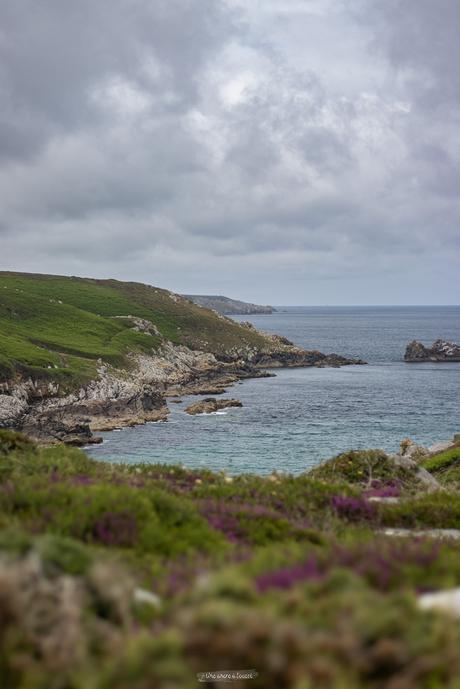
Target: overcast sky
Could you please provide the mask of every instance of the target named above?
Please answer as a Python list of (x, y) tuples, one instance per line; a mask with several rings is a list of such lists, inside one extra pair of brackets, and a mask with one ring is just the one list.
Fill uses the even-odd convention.
[(77, 0), (1, 0), (0, 11), (0, 268), (136, 280), (187, 293), (219, 293), (251, 301), (278, 304), (459, 304), (460, 210), (460, 4), (457, 0)]

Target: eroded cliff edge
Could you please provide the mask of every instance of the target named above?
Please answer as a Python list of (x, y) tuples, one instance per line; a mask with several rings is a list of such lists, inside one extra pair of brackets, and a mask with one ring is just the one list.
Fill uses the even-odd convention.
[(336, 355), (303, 350), (284, 338), (259, 332), (249, 324), (240, 324), (193, 304), (176, 294), (146, 285), (74, 278), (0, 273), (0, 427), (16, 428), (41, 441), (81, 444), (94, 441), (94, 432), (127, 425), (166, 420), (168, 411), (165, 398), (185, 393), (210, 394), (221, 392), (238, 379), (268, 375), (265, 369), (294, 366), (337, 366), (365, 363)]

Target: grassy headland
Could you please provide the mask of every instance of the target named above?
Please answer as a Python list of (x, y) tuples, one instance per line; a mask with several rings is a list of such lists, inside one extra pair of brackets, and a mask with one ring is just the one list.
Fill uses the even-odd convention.
[(218, 393), (240, 378), (263, 375), (261, 368), (287, 366), (339, 366), (363, 362), (349, 360), (338, 355), (302, 350), (284, 338), (259, 332), (249, 324), (239, 324), (210, 310), (203, 308), (176, 294), (144, 284), (82, 278), (0, 272), (0, 427), (14, 428), (44, 442), (64, 442), (85, 444), (93, 440), (92, 431), (167, 419), (165, 396), (185, 393), (199, 394), (206, 390)]
[[(68, 382), (69, 386), (81, 385), (95, 376), (97, 359), (101, 359), (114, 366), (129, 366), (127, 354), (134, 352), (151, 352), (165, 340), (222, 356), (231, 351), (242, 347), (265, 348), (268, 340), (257, 331), (242, 327), (165, 290), (143, 284), (81, 278), (2, 272), (0, 276), (0, 380), (10, 378), (17, 372), (35, 377)], [(128, 316), (149, 320), (158, 330), (159, 336), (133, 331), (133, 321)]]
[[(19, 434), (0, 430), (0, 675), (3, 689), (111, 689), (190, 688), (197, 685), (196, 672), (256, 669), (258, 677), (231, 685), (259, 689), (361, 688), (410, 689), (458, 689), (460, 676), (460, 620), (445, 613), (421, 610), (417, 598), (428, 591), (446, 590), (460, 585), (460, 560), (457, 541), (422, 537), (397, 538), (384, 535), (385, 527), (460, 528), (460, 494), (455, 487), (429, 492), (419, 480), (417, 465), (392, 470), (391, 459), (380, 452), (358, 452), (341, 455), (309, 475), (233, 476), (164, 465), (115, 465), (95, 462), (78, 450), (64, 447), (40, 448)], [(453, 457), (450, 450), (425, 460), (436, 471)]]

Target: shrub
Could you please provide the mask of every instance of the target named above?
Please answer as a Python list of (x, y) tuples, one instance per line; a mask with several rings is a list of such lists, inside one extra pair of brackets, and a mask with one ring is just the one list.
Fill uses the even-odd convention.
[(325, 462), (310, 472), (310, 476), (314, 478), (329, 481), (343, 481), (349, 484), (367, 488), (370, 488), (375, 481), (379, 482), (380, 487), (387, 485), (398, 485), (411, 489), (418, 487), (418, 480), (416, 476), (416, 469), (397, 466), (393, 460), (381, 450), (363, 450), (361, 451), (352, 451), (341, 454), (334, 458)]
[(351, 522), (367, 521), (371, 521), (375, 519), (377, 512), (375, 506), (362, 497), (352, 497), (340, 495), (332, 496), (331, 503), (332, 507), (340, 518), (344, 519)]
[(89, 543), (97, 543), (110, 547), (134, 548), (139, 551), (168, 556), (190, 550), (209, 550), (223, 546), (222, 539), (197, 512), (192, 505), (158, 489), (137, 489), (126, 485), (100, 484), (83, 485), (54, 481), (51, 475), (47, 484), (39, 485), (31, 479), (24, 479), (12, 492), (0, 493), (0, 509), (5, 513), (19, 518), (33, 531), (59, 534)]
[(34, 452), (36, 449), (36, 445), (29, 439), (21, 433), (3, 429), (0, 429), (0, 457), (5, 456), (13, 452), (26, 453)]
[(460, 529), (460, 493), (447, 493), (443, 491), (437, 492), (406, 500), (400, 503), (392, 505), (380, 505), (379, 511), (381, 523), (386, 526), (396, 527)]

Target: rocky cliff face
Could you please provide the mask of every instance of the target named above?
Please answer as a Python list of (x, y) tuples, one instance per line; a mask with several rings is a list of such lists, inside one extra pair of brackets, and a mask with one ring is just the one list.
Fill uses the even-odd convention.
[(31, 378), (24, 380), (17, 379), (0, 384), (0, 427), (15, 428), (42, 442), (64, 442), (72, 444), (84, 444), (95, 441), (93, 432), (154, 421), (166, 421), (169, 411), (164, 398), (186, 393), (195, 394), (223, 392), (225, 387), (240, 379), (269, 375), (261, 369), (298, 366), (337, 366), (365, 363), (359, 360), (350, 360), (337, 355), (326, 355), (320, 352), (303, 350), (283, 338), (272, 336), (267, 338), (267, 346), (262, 350), (250, 347), (232, 348), (227, 354), (218, 358), (212, 354), (165, 342), (161, 349), (151, 354), (133, 354), (128, 369), (117, 369), (100, 361), (97, 378), (71, 394), (64, 394), (57, 383), (36, 382)]
[(408, 344), (406, 350), (404, 358), (405, 362), (426, 362), (430, 361), (435, 362), (460, 362), (460, 345), (439, 339), (435, 341), (431, 347), (426, 347), (421, 343), (415, 340)]

